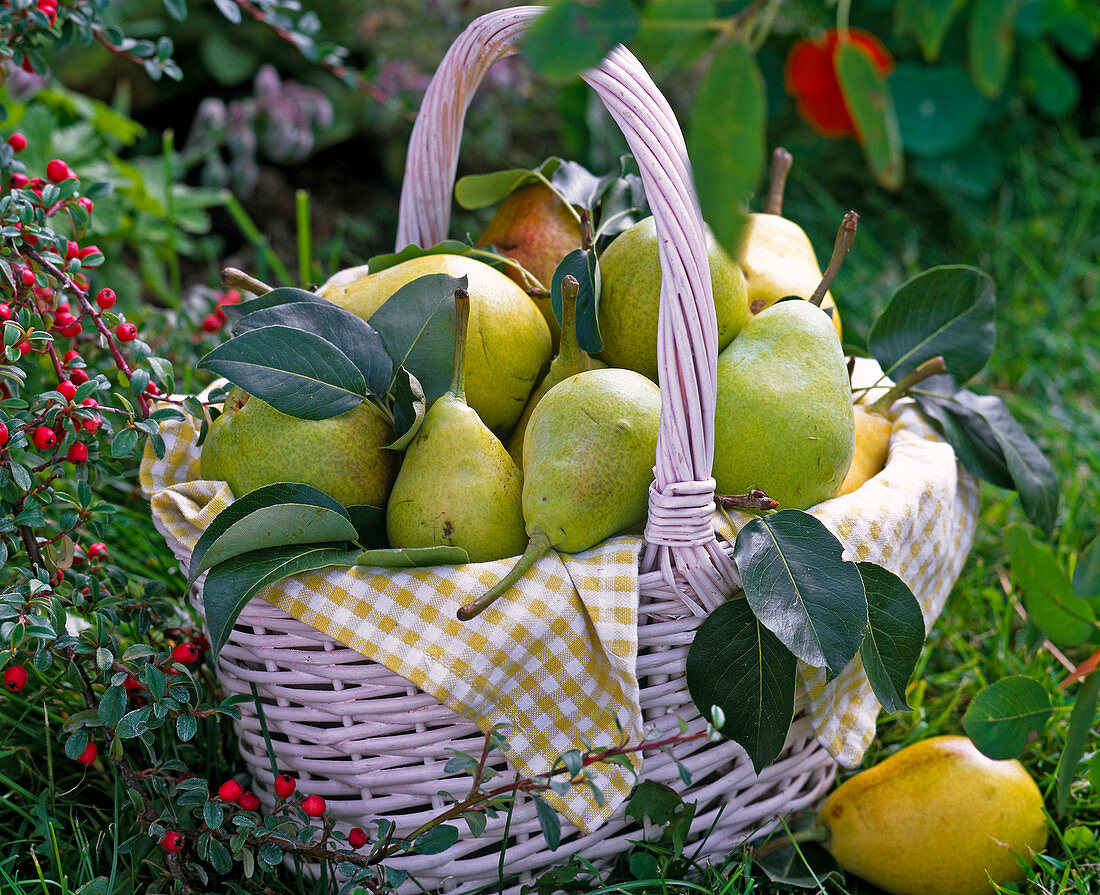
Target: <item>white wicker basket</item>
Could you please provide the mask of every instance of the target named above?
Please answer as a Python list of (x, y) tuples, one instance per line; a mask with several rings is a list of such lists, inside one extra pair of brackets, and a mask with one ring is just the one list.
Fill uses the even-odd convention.
[[(714, 481), (710, 478), (716, 382), (717, 334), (703, 226), (681, 131), (670, 108), (635, 58), (620, 46), (585, 76), (622, 130), (637, 161), (659, 233), (662, 280), (658, 352), (663, 414), (640, 575), (638, 675), (644, 719), (668, 730), (684, 719), (693, 733), (704, 728), (683, 683), (686, 654), (700, 617), (728, 597), (739, 582), (727, 546), (718, 544), (712, 530)], [(391, 818), (407, 833), (443, 808), (440, 790), (462, 791), (463, 777), (442, 771), (454, 748), (477, 753), (484, 738), (475, 726), (405, 680), (260, 600), (253, 600), (241, 615), (216, 667), (227, 693), (258, 693), (280, 770), (301, 778), (301, 790), (325, 796), (332, 814), (349, 824), (367, 826), (374, 817)], [(708, 743), (704, 738), (675, 747), (671, 754), (692, 772), (691, 786), (683, 786), (674, 758), (657, 752), (646, 756), (642, 778), (669, 784), (698, 804), (689, 842), (703, 841), (701, 856), (722, 856), (779, 816), (813, 805), (831, 782), (835, 764), (811, 733), (800, 695), (796, 719), (781, 758), (757, 776), (743, 750), (733, 742)], [(446, 238), (463, 116), (475, 88), (491, 64), (511, 54), (540, 7), (525, 7), (488, 14), (472, 24), (452, 46), (429, 87), (412, 134), (396, 245), (431, 245)], [(623, 851), (644, 833), (619, 811), (596, 832), (583, 836), (564, 823), (561, 848), (548, 851), (531, 800), (520, 800), (511, 819), (504, 868), (524, 882), (576, 852), (598, 864)], [(441, 855), (393, 861), (427, 889), (462, 890), (497, 881), (504, 818), (497, 819), (479, 839), (467, 838)], [(237, 729), (242, 752), (263, 803), (274, 805), (273, 776), (257, 713), (245, 702)]]

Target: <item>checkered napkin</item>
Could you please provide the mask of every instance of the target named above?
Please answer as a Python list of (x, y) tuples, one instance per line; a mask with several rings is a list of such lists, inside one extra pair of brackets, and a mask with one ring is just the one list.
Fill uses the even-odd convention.
[[(939, 615), (967, 557), (974, 535), (980, 502), (979, 483), (958, 467), (953, 450), (931, 427), (910, 401), (894, 405), (897, 417), (893, 425), (888, 460), (883, 471), (850, 494), (821, 503), (808, 511), (826, 525), (845, 545), (844, 559), (873, 562), (897, 574), (912, 590), (921, 607), (927, 631)], [(807, 692), (813, 729), (819, 742), (845, 767), (857, 766), (874, 736), (879, 708), (858, 655), (843, 671), (827, 684), (825, 670), (799, 663), (799, 673)], [(879, 383), (868, 395), (868, 403), (894, 383), (881, 378), (881, 368), (874, 360), (858, 359), (853, 375), (854, 388), (866, 388)], [(751, 516), (731, 514), (732, 527), (724, 519), (715, 523), (721, 535), (730, 539)]]
[[(573, 555), (551, 554), (480, 616), (464, 624), (454, 617), (458, 607), (499, 581), (515, 560), (417, 569), (330, 568), (284, 580), (261, 590), (257, 596), (402, 676), (484, 730), (507, 722), (512, 764), (525, 777), (545, 772), (560, 755), (571, 749), (618, 744), (623, 732), (636, 742), (642, 737), (642, 724), (636, 668), (639, 537), (615, 537), (589, 551)], [(140, 484), (150, 501), (155, 523), (185, 567), (201, 532), (234, 498), (226, 483), (200, 479), (196, 430), (189, 420), (168, 422), (161, 428), (167, 450), (160, 460), (148, 448), (140, 468)], [(550, 792), (545, 798), (585, 833), (597, 828), (629, 794), (635, 777), (619, 765), (597, 765), (595, 782), (605, 798), (599, 805), (587, 786), (573, 786), (562, 798)], [(630, 759), (637, 770), (642, 758), (635, 754)]]

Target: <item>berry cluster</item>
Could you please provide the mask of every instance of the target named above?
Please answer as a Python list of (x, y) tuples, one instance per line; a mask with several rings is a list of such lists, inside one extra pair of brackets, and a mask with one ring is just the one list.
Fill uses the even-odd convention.
[(214, 310), (201, 321), (201, 328), (204, 332), (213, 333), (220, 331), (228, 319), (223, 308), (227, 305), (239, 304), (242, 300), (242, 296), (239, 290), (233, 289), (226, 289), (217, 300)]

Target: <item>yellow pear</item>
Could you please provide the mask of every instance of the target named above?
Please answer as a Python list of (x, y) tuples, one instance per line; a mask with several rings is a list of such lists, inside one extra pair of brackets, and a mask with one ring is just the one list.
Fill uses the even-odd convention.
[[(771, 183), (765, 212), (747, 214), (735, 259), (745, 278), (750, 316), (757, 314), (784, 297), (795, 295), (808, 300), (822, 280), (823, 275), (811, 242), (802, 228), (781, 215), (784, 187), (792, 159), (786, 149), (778, 148), (772, 156)], [(838, 335), (842, 335), (841, 320), (831, 293), (827, 291), (820, 306), (830, 313)]]
[(403, 286), (420, 277), (435, 273), (467, 277), (470, 300), (469, 336), (465, 356), (467, 401), (489, 428), (496, 430), (510, 429), (516, 423), (537, 380), (551, 359), (551, 336), (544, 318), (530, 297), (508, 277), (490, 266), (470, 257), (448, 254), (436, 254), (417, 257), (369, 275), (364, 268), (353, 268), (335, 275), (318, 290), (319, 295), (367, 320), (388, 299)]
[(851, 493), (882, 471), (888, 458), (890, 437), (892, 432), (893, 422), (891, 418), (872, 411), (864, 405), (858, 404), (854, 405), (855, 448), (852, 462), (838, 492), (838, 496)]
[[(540, 181), (517, 188), (504, 199), (475, 245), (479, 248), (492, 245), (498, 253), (515, 261), (537, 280), (544, 291), (549, 292), (554, 271), (565, 256), (582, 245), (581, 225), (578, 215), (544, 182)], [(535, 301), (546, 320), (551, 332), (554, 350), (558, 348), (560, 330), (548, 297), (538, 297)], [(522, 275), (517, 272), (508, 273), (519, 285), (526, 288)]]
[(996, 761), (983, 755), (967, 737), (943, 736), (926, 739), (905, 748), (842, 784), (823, 802), (817, 820), (828, 830), (825, 845), (843, 868), (893, 895), (983, 895), (994, 891), (990, 881), (1001, 884), (1022, 880), (1026, 875), (1017, 858), (1027, 861), (1047, 843), (1047, 825), (1040, 789), (1018, 761)]
[(398, 470), (399, 456), (393, 451), (382, 449), (396, 438), (392, 425), (369, 400), (338, 416), (321, 420), (305, 420), (286, 415), (236, 386), (228, 394), (222, 413), (212, 422), (201, 450), (200, 471), (202, 478), (227, 482), (237, 499), (258, 487), (279, 482), (300, 482), (320, 489), (346, 506), (363, 505), (384, 506)]
[(527, 538), (521, 504), (522, 475), (501, 443), (464, 400), (464, 363), (470, 300), (461, 290), (456, 296), (457, 317), (454, 361), (451, 388), (429, 407), (418, 433), (408, 447), (388, 503), (386, 517), (387, 533), (391, 546), (407, 548), (449, 545), (464, 548), (472, 562), (483, 562), (521, 554), (526, 546)]
[[(657, 334), (659, 297), (662, 278), (658, 253), (658, 240), (653, 217), (648, 217), (618, 235), (600, 257), (601, 288), (598, 321), (605, 348), (599, 356), (611, 366), (631, 369), (657, 382)], [(708, 229), (707, 242), (720, 350), (733, 341), (748, 320), (748, 303), (744, 277), (738, 267), (721, 247)]]

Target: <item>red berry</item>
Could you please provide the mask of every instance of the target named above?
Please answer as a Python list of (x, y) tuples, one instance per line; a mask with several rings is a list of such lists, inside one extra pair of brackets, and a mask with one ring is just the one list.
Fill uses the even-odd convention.
[(115, 332), (118, 339), (123, 342), (129, 342), (137, 339), (137, 328), (133, 323), (125, 322), (118, 325)]
[(185, 642), (177, 645), (172, 652), (172, 660), (186, 666), (198, 660), (200, 652), (197, 646), (193, 643), (189, 642)]
[(218, 789), (218, 795), (220, 799), (227, 802), (239, 804), (241, 798), (244, 793), (243, 788), (236, 780), (231, 779), (224, 782)]
[(28, 341), (20, 342), (17, 347), (21, 357), (25, 357), (29, 353), (31, 349), (30, 343)]
[(67, 178), (69, 173), (68, 165), (62, 160), (58, 159), (53, 159), (47, 164), (46, 173), (49, 180), (55, 183), (59, 183)]
[(66, 253), (66, 260), (70, 261), (79, 256), (80, 247), (76, 241), (69, 240), (67, 244)]
[(14, 132), (9, 137), (7, 141), (8, 143), (16, 153), (23, 151), (27, 145), (27, 140), (24, 134), (20, 132)]
[(4, 686), (12, 693), (17, 693), (23, 690), (27, 682), (28, 674), (25, 668), (21, 665), (15, 665), (10, 667), (4, 672), (3, 679)]
[(132, 694), (140, 692), (143, 688), (143, 685), (133, 676), (128, 676), (123, 683), (123, 687), (127, 694)]
[(54, 326), (58, 329), (60, 329), (70, 325), (71, 323), (76, 322), (76, 318), (69, 312), (68, 307), (63, 310), (59, 308), (54, 318)]
[(87, 372), (83, 369), (77, 368), (72, 371), (70, 375), (71, 381), (78, 385), (78, 386), (83, 384), (89, 380)]
[(105, 558), (109, 555), (107, 545), (102, 542), (95, 542), (89, 546), (86, 552), (89, 559), (94, 559), (102, 557)]
[(82, 324), (78, 321), (74, 320), (73, 322), (65, 326), (59, 330), (61, 335), (68, 338), (72, 338), (78, 335), (82, 330)]
[(116, 299), (116, 292), (112, 289), (108, 287), (100, 290), (96, 297), (96, 301), (100, 308), (106, 310), (114, 306)]
[(0, 322), (5, 322), (11, 318), (12, 314), (10, 306), (5, 303), (0, 303)]
[(81, 425), (85, 432), (91, 434), (95, 434), (102, 425), (103, 421), (101, 417), (91, 417), (83, 420)]
[(69, 301), (62, 301), (57, 304), (55, 308), (55, 314), (66, 313), (71, 313), (71, 307)]
[(21, 66), (24, 71), (30, 74), (35, 74), (36, 72), (34, 65), (32, 61), (29, 57), (24, 57)]
[(86, 445), (80, 442), (74, 442), (69, 449), (67, 455), (69, 461), (75, 464), (81, 464), (87, 461), (88, 457), (88, 449)]
[(38, 241), (38, 236), (32, 233), (25, 233), (22, 238), (25, 243), (31, 246), (37, 245)]
[(99, 407), (98, 402), (93, 398), (84, 398), (80, 403), (80, 406), (85, 407)]
[(76, 385), (69, 380), (62, 380), (57, 387), (57, 391), (63, 395), (67, 401), (72, 401), (75, 397), (77, 390)]
[(94, 203), (89, 197), (83, 197), (78, 200), (78, 204), (85, 209), (90, 216), (94, 210)]
[(182, 848), (185, 841), (183, 835), (176, 831), (167, 831), (162, 838), (160, 844), (161, 848), (166, 852), (171, 853), (178, 853)]
[(29, 185), (30, 181), (26, 175), (21, 173), (15, 173), (10, 177), (9, 182), (12, 189), (24, 189)]
[(47, 426), (39, 426), (34, 431), (32, 438), (35, 447), (40, 450), (47, 450), (53, 448), (57, 442), (57, 434), (53, 429)]
[(247, 811), (257, 811), (260, 807), (261, 801), (253, 792), (247, 791), (241, 797), (239, 803), (241, 808)]
[(97, 245), (91, 245), (81, 249), (78, 254), (78, 255), (82, 260), (94, 254), (101, 254), (101, 251)]
[(351, 847), (357, 849), (361, 848), (367, 843), (368, 839), (364, 829), (357, 827), (353, 827), (348, 834), (348, 842)]
[(96, 759), (98, 754), (98, 748), (94, 742), (89, 742), (81, 754), (76, 760), (86, 766), (90, 766)]
[(220, 330), (222, 325), (223, 319), (213, 312), (204, 318), (201, 324), (202, 331), (213, 333)]
[(318, 795), (311, 795), (302, 800), (301, 807), (306, 816), (315, 817), (321, 817), (326, 812), (326, 804), (324, 798)]
[(78, 351), (74, 350), (70, 350), (65, 353), (63, 358), (63, 362), (67, 365), (73, 361), (82, 358)]
[(155, 382), (150, 381), (144, 390), (145, 395), (156, 396), (162, 392)]
[(21, 272), (21, 278), (24, 286), (32, 287), (35, 283), (35, 273), (29, 268), (23, 268)]
[(6, 424), (0, 421), (0, 448), (7, 443), (9, 436), (9, 432), (8, 428)]
[(294, 778), (289, 775), (284, 773), (277, 776), (274, 781), (274, 789), (277, 796), (283, 799), (289, 798), (294, 793), (296, 786), (296, 782)]

